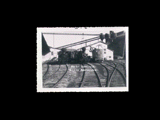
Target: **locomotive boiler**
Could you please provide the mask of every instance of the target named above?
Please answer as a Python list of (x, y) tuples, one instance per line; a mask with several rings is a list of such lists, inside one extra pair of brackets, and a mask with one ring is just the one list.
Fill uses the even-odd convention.
[(102, 49), (94, 49), (92, 52), (93, 57), (93, 61), (103, 61), (104, 59), (104, 50)]

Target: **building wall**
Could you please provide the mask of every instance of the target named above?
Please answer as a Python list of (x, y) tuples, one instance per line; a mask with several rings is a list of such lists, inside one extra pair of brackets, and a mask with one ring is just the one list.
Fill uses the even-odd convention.
[[(108, 45), (102, 43), (98, 43), (92, 46), (93, 47), (99, 49), (97, 48), (102, 49), (103, 49), (104, 53), (103, 56), (104, 54), (104, 59), (107, 60), (114, 60), (114, 52), (111, 50), (107, 49), (108, 47)], [(90, 56), (92, 56), (92, 52), (88, 51), (90, 50), (90, 47), (87, 47), (86, 49), (86, 53)]]
[(50, 52), (45, 55), (42, 56), (42, 63), (48, 60), (50, 60), (55, 57), (59, 58), (58, 57), (58, 52), (61, 50), (51, 49), (50, 48)]
[(42, 56), (42, 63), (46, 61), (51, 59), (51, 52), (47, 53), (46, 55)]
[(89, 55), (87, 56), (91, 56), (92, 58), (92, 52), (90, 52), (90, 47), (86, 47), (86, 49), (85, 53)]
[[(114, 60), (114, 57), (113, 56), (114, 56), (114, 54), (113, 51), (109, 50), (109, 49), (106, 49), (106, 54), (104, 53), (104, 57), (106, 60)], [(104, 52), (105, 52), (105, 51)]]
[(112, 50), (114, 50), (114, 56), (122, 56), (123, 58), (125, 51), (124, 53), (125, 49), (125, 36), (121, 36), (123, 37), (116, 38), (115, 41), (114, 39), (112, 43), (108, 45), (108, 48)]
[(52, 57), (57, 57), (58, 59), (58, 52), (61, 50), (51, 49), (51, 57), (54, 58)]

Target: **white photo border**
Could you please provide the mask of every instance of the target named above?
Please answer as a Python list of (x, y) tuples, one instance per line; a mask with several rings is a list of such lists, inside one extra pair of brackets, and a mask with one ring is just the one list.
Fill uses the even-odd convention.
[[(129, 31), (129, 27), (89, 27), (85, 28), (77, 29), (73, 27), (71, 28), (67, 27), (63, 27), (49, 28), (45, 27), (43, 28), (37, 28), (37, 87), (37, 92), (123, 92), (124, 91), (128, 92), (129, 90), (129, 67), (128, 69), (129, 61)], [(98, 87), (80, 88), (43, 88), (42, 83), (42, 37), (41, 37), (43, 32), (50, 32), (48, 33), (55, 32), (63, 32), (70, 33), (66, 31), (84, 31), (84, 34), (86, 30), (91, 28), (94, 29), (96, 32), (96, 29), (100, 29), (102, 30), (107, 28), (114, 31), (114, 29), (120, 29), (122, 32), (122, 28), (125, 32), (125, 36), (126, 48), (126, 84), (127, 82), (126, 87)]]

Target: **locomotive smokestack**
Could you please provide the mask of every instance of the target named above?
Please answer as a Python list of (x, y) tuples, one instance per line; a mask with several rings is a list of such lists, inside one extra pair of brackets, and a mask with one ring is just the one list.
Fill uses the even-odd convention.
[(109, 39), (109, 34), (106, 33), (105, 36), (105, 43), (107, 43)]
[(99, 37), (103, 43), (104, 36), (102, 32), (99, 36)]

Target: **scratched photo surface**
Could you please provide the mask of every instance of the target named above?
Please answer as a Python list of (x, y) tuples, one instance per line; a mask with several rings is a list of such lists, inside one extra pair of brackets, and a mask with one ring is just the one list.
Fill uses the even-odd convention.
[(41, 92), (62, 91), (95, 91), (128, 91), (128, 27), (87, 27), (67, 28), (37, 28), (37, 91)]

